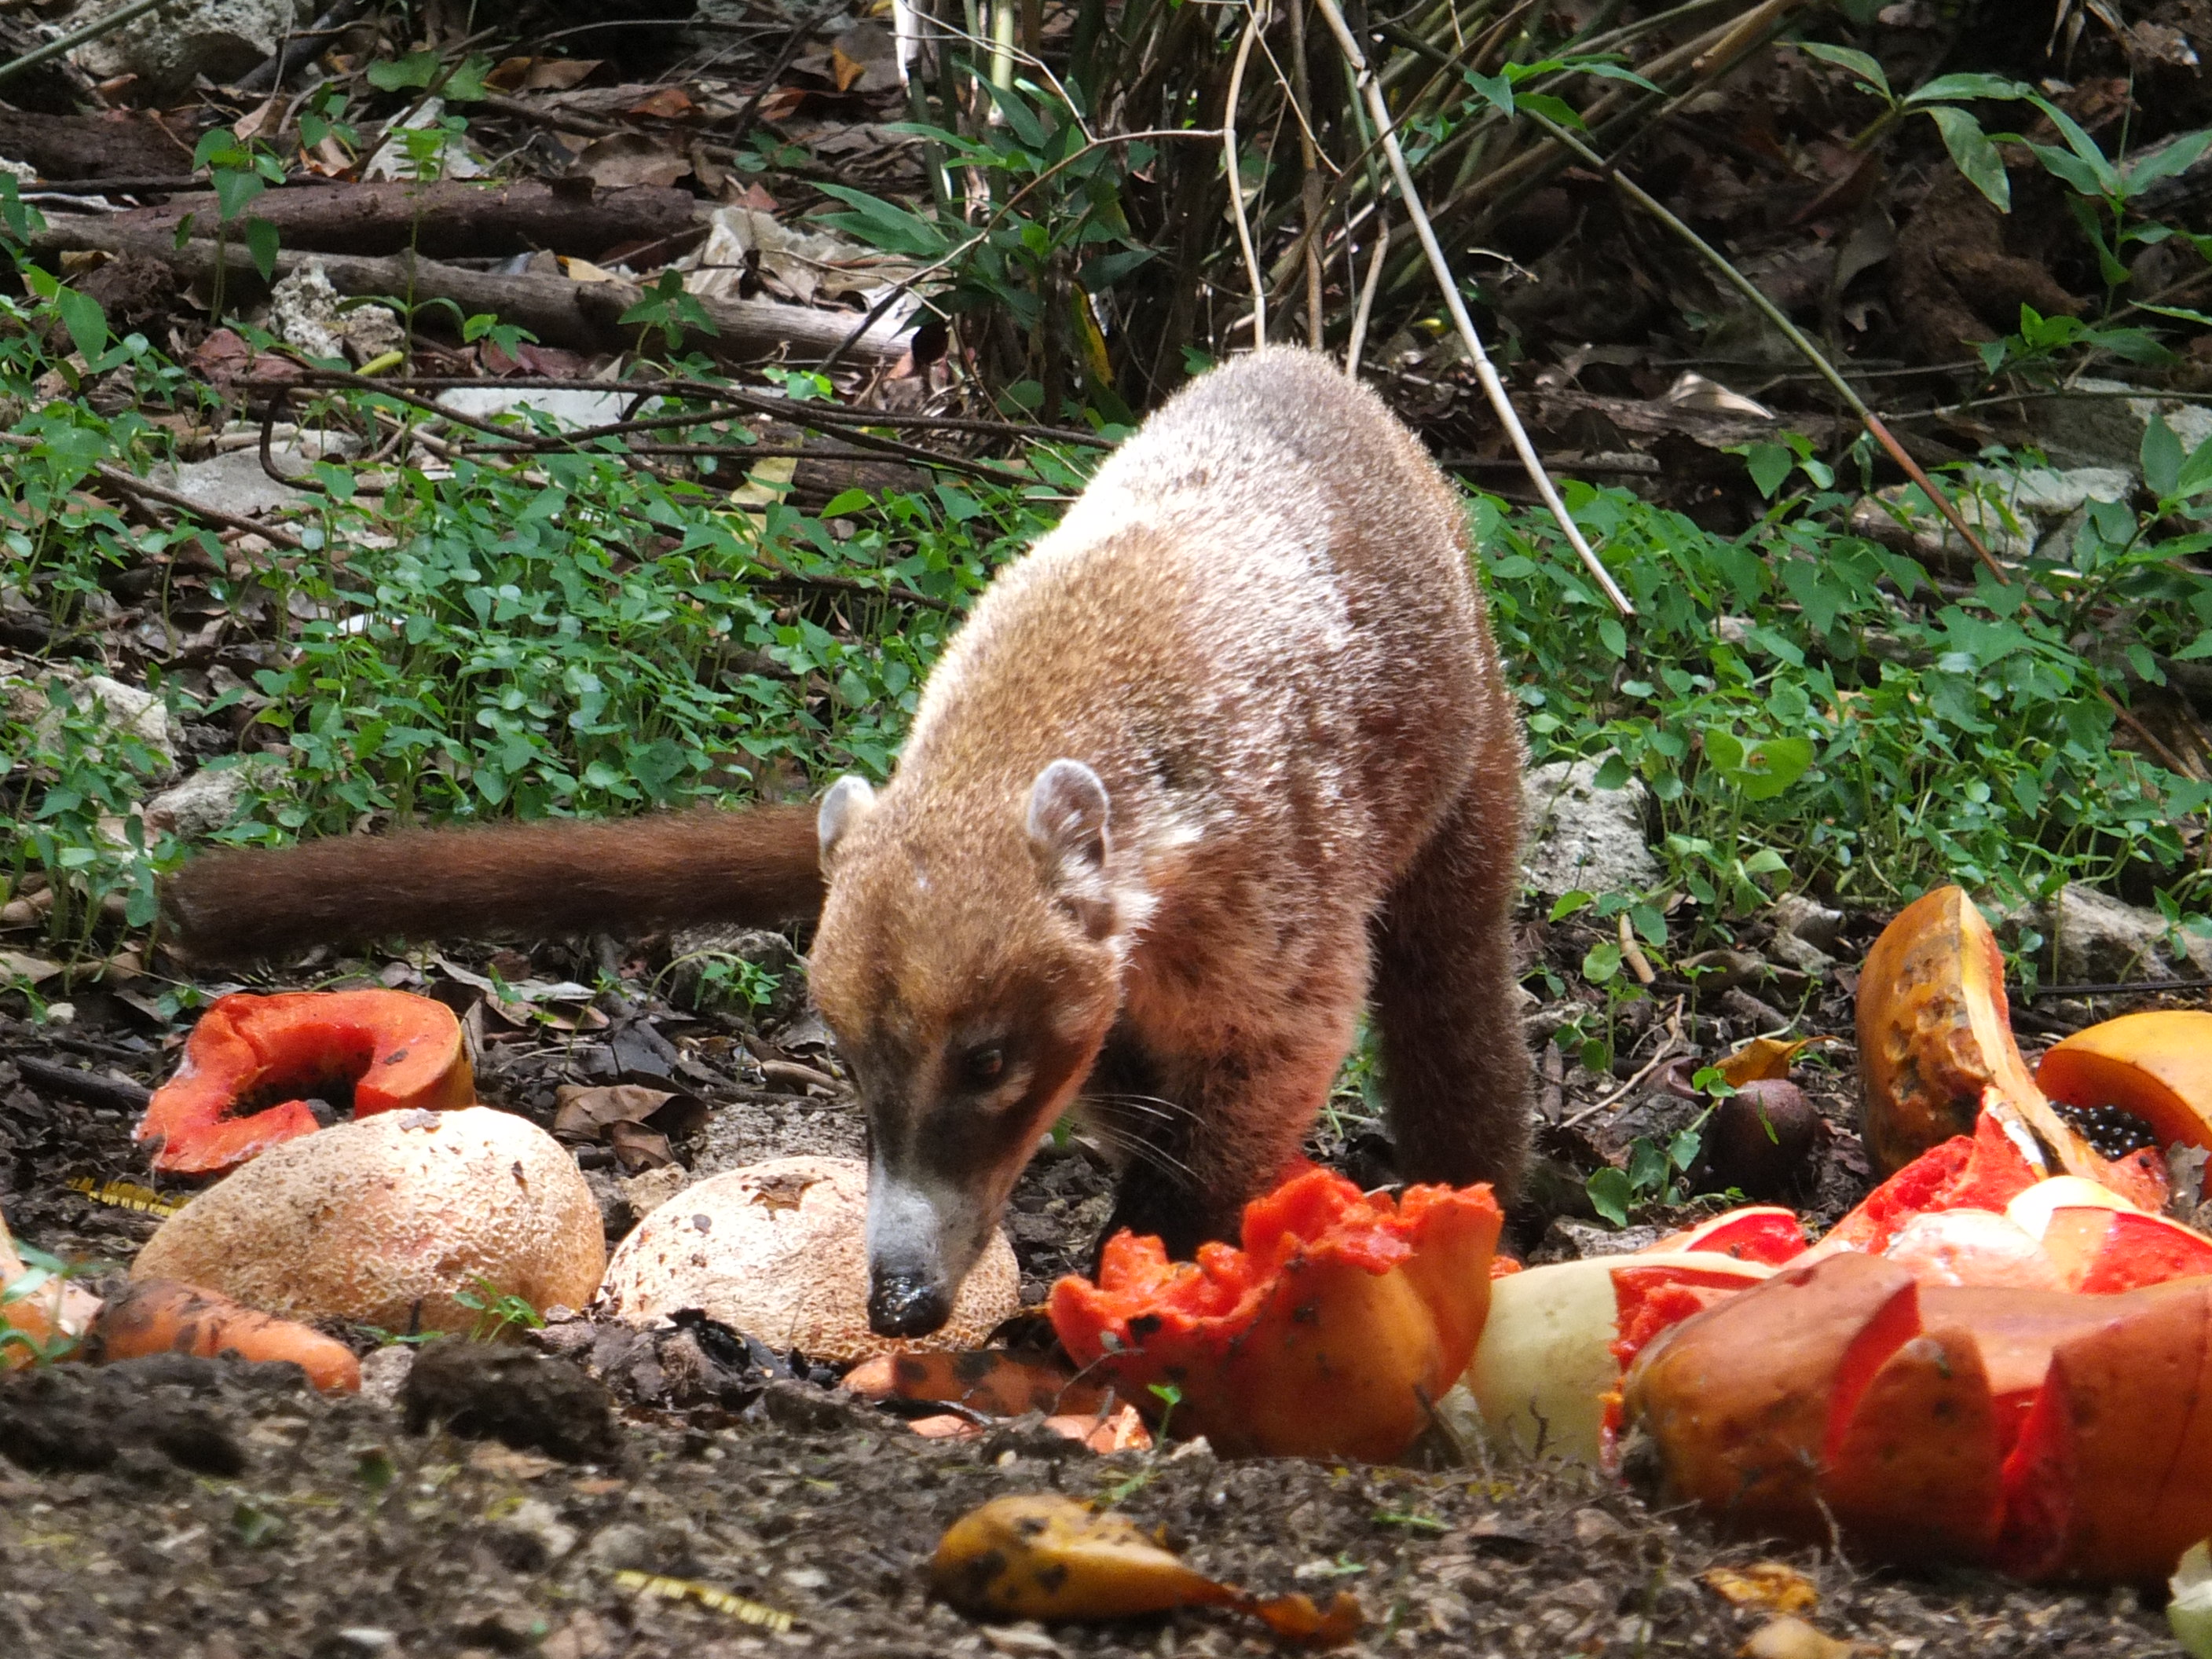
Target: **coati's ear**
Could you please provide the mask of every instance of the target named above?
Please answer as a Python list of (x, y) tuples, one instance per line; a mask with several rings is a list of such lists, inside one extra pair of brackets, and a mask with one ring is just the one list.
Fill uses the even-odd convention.
[(1033, 784), (1026, 825), (1032, 848), (1066, 904), (1093, 939), (1103, 938), (1115, 926), (1115, 905), (1104, 872), (1108, 845), (1109, 802), (1103, 783), (1090, 767), (1078, 760), (1057, 759), (1042, 769)]
[(818, 809), (817, 821), (819, 856), (826, 863), (836, 845), (874, 805), (874, 793), (866, 781), (856, 775), (848, 775), (840, 777), (823, 798)]

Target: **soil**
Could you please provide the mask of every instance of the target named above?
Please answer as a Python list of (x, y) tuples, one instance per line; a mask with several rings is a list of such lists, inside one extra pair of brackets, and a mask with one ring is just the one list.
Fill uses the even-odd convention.
[[(1717, 1538), (1695, 1517), (1654, 1511), (1637, 1494), (1584, 1470), (1471, 1467), (1463, 1449), (1428, 1443), (1398, 1468), (1215, 1458), (1201, 1442), (1097, 1457), (1024, 1419), (975, 1439), (928, 1440), (835, 1388), (835, 1373), (703, 1320), (651, 1335), (564, 1316), (520, 1343), (387, 1346), (368, 1352), (362, 1397), (321, 1397), (290, 1368), (172, 1357), (16, 1373), (0, 1381), (0, 1650), (57, 1659), (540, 1654), (551, 1659), (793, 1650), (834, 1655), (1266, 1652), (1267, 1636), (1234, 1614), (1195, 1609), (1104, 1626), (979, 1626), (927, 1595), (927, 1563), (943, 1528), (969, 1508), (998, 1494), (1050, 1490), (1114, 1503), (1208, 1572), (1267, 1594), (1351, 1589), (1368, 1624), (1352, 1652), (1732, 1653), (1772, 1617), (1706, 1586), (1711, 1569), (1790, 1561), (1818, 1589), (1817, 1626), (1859, 1650), (1900, 1655), (2130, 1653), (2171, 1645), (2155, 1593), (2032, 1591), (1982, 1574), (1865, 1572), (1827, 1552), (1796, 1553)], [(703, 1125), (675, 1139), (691, 1175), (799, 1152), (852, 1153), (860, 1131), (839, 1091), (793, 1068), (835, 1069), (819, 1029), (802, 1015), (769, 1033), (650, 999), (641, 969), (611, 1019), (573, 1032), (505, 1025), (418, 958), (428, 988), (471, 1009), (484, 1099), (549, 1124), (564, 1081), (656, 1083), (694, 1092), (708, 1107)], [(129, 1140), (131, 1085), (159, 1083), (185, 1025), (94, 992), (70, 1025), (0, 1023), (0, 1201), (27, 1243), (120, 1265), (158, 1224), (70, 1186), (149, 1179)], [(1695, 1116), (1662, 1071), (1609, 1108), (1581, 1116), (1612, 1089), (1555, 1056), (1539, 1104), (1554, 1206), (1523, 1205), (1512, 1221), (1518, 1246), (1541, 1259), (1634, 1245), (1685, 1212), (1649, 1206), (1625, 1234), (1559, 1204), (1583, 1171)], [(1021, 1184), (1008, 1218), (1031, 1300), (1060, 1272), (1081, 1268), (1109, 1202), (1102, 1165), (1078, 1145), (1045, 1149)], [(1799, 1069), (1819, 1117), (1805, 1163), (1777, 1195), (1824, 1219), (1855, 1200), (1866, 1166), (1849, 1125), (1849, 1066)], [(1717, 1051), (1759, 1022), (1726, 992), (1709, 1011), (1664, 983), (1617, 1022), (1618, 1068), (1632, 1075), (1666, 1039), (1672, 996), (1686, 997), (1680, 1027), (1701, 1054)], [(1388, 1146), (1346, 1094), (1311, 1149), (1365, 1180), (1388, 1179)], [(605, 1147), (579, 1149), (617, 1237), (678, 1170), (625, 1175)], [(1848, 1034), (1850, 999), (1839, 980), (1808, 987), (1802, 1030)], [(1571, 926), (1531, 932), (1529, 944), (1547, 960), (1577, 962), (1590, 941)], [(508, 981), (574, 969), (542, 946), (536, 963), (493, 957)], [(52, 1067), (94, 1069), (98, 1081), (54, 1087)], [(787, 1629), (746, 1623), (748, 1607), (789, 1615)]]

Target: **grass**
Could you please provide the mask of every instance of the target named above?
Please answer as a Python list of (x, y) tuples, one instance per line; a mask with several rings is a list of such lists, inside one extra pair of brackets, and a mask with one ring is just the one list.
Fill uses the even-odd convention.
[[(0, 712), (0, 878), (9, 895), (49, 890), (48, 947), (96, 953), (154, 915), (154, 879), (182, 850), (132, 815), (161, 770), (154, 749), (106, 722), (88, 690), (56, 670), (91, 668), (120, 588), (162, 626), (196, 566), (210, 599), (241, 618), (252, 672), (145, 671), (178, 722), (239, 726), (228, 764), (274, 750), (222, 841), (256, 843), (344, 830), (366, 813), (439, 820), (623, 812), (890, 767), (919, 688), (957, 617), (899, 595), (964, 605), (1081, 484), (1081, 458), (1034, 451), (1022, 486), (959, 483), (872, 500), (852, 492), (817, 513), (732, 501), (742, 462), (690, 479), (647, 471), (610, 437), (585, 450), (379, 475), (325, 461), (303, 552), (242, 556), (207, 532), (126, 516), (80, 489), (97, 462), (142, 470), (171, 442), (157, 416), (203, 395), (140, 340), (102, 343), (111, 416), (41, 382), (70, 341), (48, 305), (19, 307), (0, 356), (12, 465), (0, 487), (11, 588), (45, 614), (59, 643)], [(1639, 607), (1627, 624), (1613, 615), (1547, 522), (1484, 495), (1470, 501), (1484, 580), (1538, 761), (1602, 756), (1605, 779), (1642, 778), (1655, 799), (1666, 879), (1652, 894), (1600, 896), (1604, 915), (1626, 908), (1650, 948), (1713, 931), (1788, 887), (1881, 906), (1947, 879), (2015, 895), (2147, 874), (2177, 921), (2204, 908), (2192, 823), (2212, 792), (2116, 745), (2103, 685), (2161, 678), (2160, 660), (2212, 653), (2212, 584), (2186, 562), (2203, 547), (2185, 458), (2148, 452), (2171, 488), (2152, 513), (2094, 507), (2066, 566), (2037, 565), (2026, 583), (1940, 587), (1919, 563), (1841, 529), (1854, 501), (1817, 462), (1752, 457), (1770, 509), (1741, 536), (1719, 536), (1620, 490), (1571, 485), (1568, 500)], [(343, 391), (311, 417), (363, 430), (421, 414), (384, 393)]]

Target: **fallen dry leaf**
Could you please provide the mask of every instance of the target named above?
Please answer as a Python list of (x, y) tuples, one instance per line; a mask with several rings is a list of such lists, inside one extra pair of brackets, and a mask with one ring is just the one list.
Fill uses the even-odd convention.
[(670, 186), (690, 172), (690, 162), (668, 146), (642, 133), (621, 133), (596, 139), (578, 155), (571, 176), (587, 177), (602, 188), (618, 188), (638, 185)]
[(502, 60), (484, 79), (484, 85), (496, 91), (507, 92), (520, 90), (568, 90), (580, 84), (601, 65), (602, 60), (585, 60), (516, 56)]
[(1719, 1068), (1727, 1082), (1736, 1087), (1755, 1081), (1787, 1079), (1793, 1059), (1805, 1048), (1825, 1039), (1815, 1036), (1790, 1041), (1771, 1036), (1759, 1036), (1742, 1045), (1722, 1060)]
[(626, 112), (635, 115), (670, 119), (681, 119), (693, 113), (696, 106), (681, 88), (670, 87), (659, 89), (629, 107)]

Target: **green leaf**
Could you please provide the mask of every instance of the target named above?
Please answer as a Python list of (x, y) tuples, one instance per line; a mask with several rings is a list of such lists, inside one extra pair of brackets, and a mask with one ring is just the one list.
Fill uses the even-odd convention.
[(105, 314), (98, 302), (90, 296), (66, 286), (57, 292), (53, 301), (75, 347), (88, 359), (96, 356), (106, 345), (108, 331)]
[(2204, 327), (2212, 327), (2212, 314), (2186, 307), (2154, 304), (2145, 301), (2138, 302), (2137, 308)]
[(248, 220), (245, 228), (245, 241), (258, 271), (264, 283), (273, 280), (276, 261), (279, 250), (279, 237), (276, 227), (270, 221), (257, 216)]
[(1810, 738), (1777, 737), (1747, 744), (1731, 732), (1712, 727), (1703, 733), (1706, 757), (1727, 781), (1749, 800), (1765, 800), (1779, 795), (1804, 775), (1810, 768), (1815, 751)]
[(1771, 498), (1788, 477), (1794, 464), (1794, 456), (1786, 447), (1775, 443), (1757, 443), (1750, 446), (1747, 456), (1747, 464), (1753, 481), (1763, 497)]
[(2082, 196), (2095, 197), (2104, 194), (2105, 176), (2099, 169), (2068, 151), (2032, 142), (2027, 146), (2046, 169)]
[(817, 186), (824, 193), (858, 210), (850, 215), (821, 215), (823, 221), (889, 251), (933, 258), (943, 256), (952, 246), (935, 224), (890, 203), (849, 187), (824, 181)]
[(1618, 1227), (1625, 1227), (1628, 1223), (1630, 1206), (1633, 1200), (1633, 1193), (1626, 1171), (1608, 1165), (1593, 1173), (1586, 1182), (1586, 1191), (1593, 1208), (1600, 1217)]
[(2132, 197), (2150, 185), (2184, 173), (2194, 165), (2212, 145), (2212, 128), (2179, 136), (2122, 169), (2123, 193)]
[[(1549, 913), (1548, 920), (1555, 923), (1589, 907), (1595, 902), (1595, 895), (1584, 890), (1573, 890), (1561, 895), (1555, 902)], [(2212, 630), (2208, 630), (2204, 639), (2212, 641)]]
[(1620, 971), (1623, 952), (1616, 939), (1601, 939), (1588, 949), (1582, 964), (1582, 972), (1585, 979), (1592, 984), (1603, 985), (1615, 978)]
[(1939, 76), (1911, 93), (1903, 101), (1910, 106), (1943, 100), (2018, 100), (2033, 98), (2033, 88), (2022, 82), (1992, 75), (1968, 72)]
[[(2212, 438), (2209, 438), (2194, 449), (2181, 465), (2172, 493), (2176, 498), (2189, 499), (2212, 489)], [(2160, 550), (2169, 558), (2176, 556), (2176, 550), (2169, 545)]]
[(2098, 180), (2097, 192), (2110, 196), (2120, 194), (2118, 174), (2094, 139), (2065, 112), (2041, 95), (2031, 94), (2027, 99), (2053, 123), (2066, 139), (2069, 149)]
[(1468, 69), (1463, 72), (1463, 78), (1471, 89), (1490, 104), (1500, 113), (1510, 118), (1515, 113), (1515, 96), (1512, 82), (1504, 76), (1487, 76)]
[(1799, 42), (1800, 49), (1811, 58), (1845, 69), (1876, 91), (1887, 100), (1895, 103), (1894, 95), (1880, 64), (1869, 54), (1849, 48), (1811, 42)]
[(0, 221), (3, 221), (9, 233), (18, 240), (27, 240), (36, 232), (45, 230), (46, 222), (42, 215), (21, 199), (17, 181), (12, 174), (0, 173)]
[(198, 142), (194, 149), (191, 168), (196, 171), (211, 165), (215, 157), (227, 152), (235, 152), (239, 148), (239, 142), (231, 128), (219, 126), (204, 132)]
[(1578, 112), (1562, 100), (1550, 94), (1536, 93), (1521, 93), (1516, 100), (1522, 108), (1547, 118), (1561, 127), (1574, 131), (1586, 131), (1585, 125)]
[(426, 48), (395, 60), (371, 64), (366, 75), (372, 85), (384, 91), (427, 88), (437, 74), (440, 65), (437, 53)]
[(1079, 284), (1088, 292), (1097, 293), (1106, 289), (1157, 257), (1156, 250), (1150, 248), (1133, 248), (1101, 255), (1086, 261), (1079, 268), (1077, 275)]
[(1665, 89), (1620, 63), (1605, 60), (1577, 59), (1569, 59), (1564, 67), (1599, 78), (1608, 79), (1630, 84), (1649, 92), (1663, 95)]
[(226, 223), (235, 219), (246, 204), (266, 190), (267, 181), (252, 171), (216, 168), (212, 176), (221, 220)]
[(1936, 125), (1954, 164), (1961, 173), (2001, 213), (2008, 212), (2010, 203), (2008, 178), (2000, 153), (1969, 112), (1954, 106), (1943, 105), (1924, 109)]
[(2140, 449), (2140, 461), (2145, 480), (2157, 497), (2162, 500), (2174, 497), (2185, 456), (2179, 441), (2161, 415), (2154, 413), (2146, 426)]
[(1024, 147), (1032, 150), (1042, 150), (1050, 143), (1051, 134), (1030, 103), (1010, 88), (1000, 87), (985, 77), (979, 83), (1006, 120), (1008, 127)]

